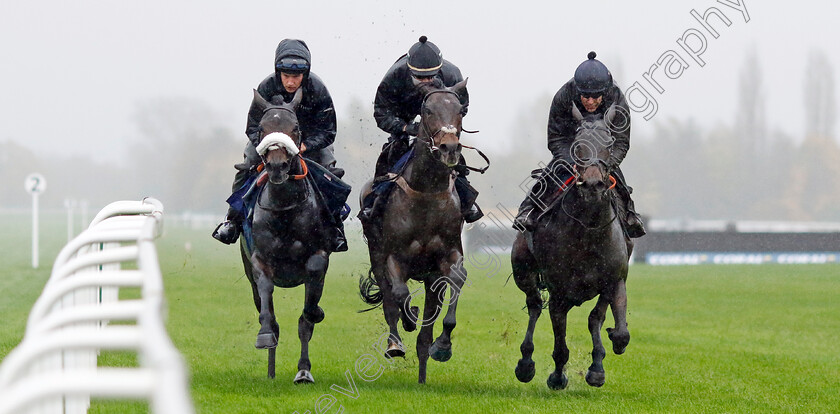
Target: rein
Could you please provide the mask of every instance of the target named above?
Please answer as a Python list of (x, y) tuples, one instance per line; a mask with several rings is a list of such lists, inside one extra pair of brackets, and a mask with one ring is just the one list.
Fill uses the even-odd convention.
[[(308, 167), (306, 163), (302, 157), (298, 157), (303, 173), (299, 175), (291, 175), (290, 178), (294, 180), (300, 180), (305, 178), (308, 174)], [(257, 185), (260, 186), (264, 185), (268, 179), (268, 174), (264, 173), (259, 176), (257, 180)], [(264, 162), (257, 167), (257, 172), (262, 172), (266, 166)]]

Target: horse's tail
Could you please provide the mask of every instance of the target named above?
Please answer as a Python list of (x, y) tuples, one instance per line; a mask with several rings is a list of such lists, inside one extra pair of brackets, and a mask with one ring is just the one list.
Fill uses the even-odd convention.
[(383, 299), (383, 293), (378, 285), (371, 269), (369, 271), (367, 276), (360, 276), (359, 285), (359, 292), (360, 296), (364, 302), (373, 306), (370, 308), (359, 311), (359, 313), (369, 311), (381, 306)]

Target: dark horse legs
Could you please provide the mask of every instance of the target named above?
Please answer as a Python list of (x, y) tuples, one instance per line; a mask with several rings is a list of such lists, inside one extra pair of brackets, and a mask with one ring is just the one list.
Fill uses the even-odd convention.
[[(298, 334), (301, 345), (301, 352), (298, 367), (299, 371), (294, 380), (295, 383), (314, 382), (310, 372), (311, 364), (308, 353), (308, 345), (314, 330), (314, 324), (321, 322), (324, 318), (324, 311), (318, 306), (323, 290), (325, 274), (328, 264), (327, 253), (320, 251), (307, 260), (306, 269), (310, 279), (305, 283), (305, 301), (298, 325)], [(256, 349), (269, 349), (269, 357), (268, 376), (273, 379), (275, 375), (275, 349), (278, 343), (279, 329), (274, 312), (273, 296), (274, 284), (270, 277), (265, 274), (260, 263), (254, 258), (251, 262), (255, 264), (252, 268), (254, 282), (253, 286), (255, 303), (259, 310), (260, 327), (255, 345)]]
[(613, 299), (610, 306), (612, 311), (615, 323), (615, 329), (607, 328), (609, 338), (613, 344), (613, 352), (618, 355), (623, 354), (630, 340), (630, 334), (627, 327), (626, 316), (627, 299), (626, 292), (626, 282), (622, 280), (617, 283)]
[(528, 252), (524, 237), (518, 237), (514, 248), (512, 265), (514, 280), (518, 288), (525, 293), (529, 319), (525, 337), (520, 347), (522, 357), (516, 366), (515, 373), (518, 380), (526, 383), (532, 380), (535, 374), (535, 364), (532, 358), (534, 350), (533, 336), (536, 324), (541, 314), (543, 302), (537, 285), (538, 273), (532, 270), (534, 265), (533, 256)]
[(294, 379), (294, 384), (315, 382), (310, 372), (311, 366), (308, 346), (313, 334), (315, 324), (321, 322), (324, 318), (324, 313), (318, 304), (322, 295), (326, 271), (328, 266), (328, 258), (325, 252), (319, 251), (308, 259), (306, 269), (310, 279), (305, 283), (305, 299), (303, 311), (299, 318), (298, 333), (301, 346), (301, 352), (298, 364), (299, 371)]
[[(425, 383), (426, 373), (426, 364), (429, 356), (437, 362), (446, 362), (452, 357), (451, 335), (456, 325), (456, 316), (458, 300), (466, 277), (466, 272), (463, 266), (461, 252), (453, 251), (448, 255), (448, 259), (442, 261), (440, 265), (442, 277), (428, 280), (424, 283), (426, 288), (426, 300), (424, 306), (424, 318), (422, 322), (422, 327), (417, 339), (417, 351), (419, 362), (419, 383)], [(442, 323), (443, 327), (440, 335), (432, 342), (434, 324), (442, 309), (444, 293), (449, 286), (450, 297), (447, 311)]]
[(552, 294), (549, 299), (549, 313), (551, 320), (555, 339), (552, 357), (555, 363), (555, 370), (552, 372), (547, 380), (547, 385), (552, 389), (564, 389), (567, 385), (568, 379), (563, 370), (569, 358), (569, 350), (566, 343), (566, 333), (567, 313), (574, 306), (567, 301), (558, 298)]

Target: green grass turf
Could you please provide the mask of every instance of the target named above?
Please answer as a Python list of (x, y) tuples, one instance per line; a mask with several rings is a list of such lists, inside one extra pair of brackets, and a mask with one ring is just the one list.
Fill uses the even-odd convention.
[[(333, 255), (322, 302), (327, 318), (316, 327), (310, 350), (316, 384), (303, 386), (292, 385), (300, 349), (296, 331), (304, 289), (275, 289), (275, 304), (281, 331), (277, 353), (277, 379), (266, 379), (267, 351), (253, 348), (259, 322), (236, 248), (217, 243), (208, 236), (209, 229), (192, 230), (167, 223), (165, 235), (157, 243), (168, 303), (168, 331), (190, 369), (192, 397), (199, 413), (317, 412), (316, 405), (335, 401), (329, 412), (363, 413), (580, 412), (836, 412), (840, 406), (840, 359), (836, 348), (840, 340), (840, 268), (834, 265), (800, 265), (660, 267), (632, 265), (628, 283), (630, 345), (622, 356), (612, 354), (604, 331), (608, 353), (605, 362), (607, 382), (601, 389), (587, 386), (583, 377), (590, 362), (591, 343), (585, 322), (594, 300), (570, 312), (567, 337), (571, 355), (566, 370), (570, 380), (567, 390), (549, 391), (544, 382), (553, 368), (551, 356), (553, 338), (547, 310), (539, 321), (535, 336), (537, 375), (530, 384), (519, 383), (513, 374), (527, 321), (523, 295), (508, 278), (510, 267), (507, 257), (499, 258), (502, 267), (495, 273), (469, 266), (470, 284), (462, 292), (453, 339), (453, 358), (444, 364), (430, 360), (426, 385), (417, 385), (416, 332), (402, 335), (408, 350), (407, 359), (386, 363), (371, 346), (386, 330), (380, 309), (358, 314), (365, 306), (358, 297), (358, 277), (367, 271), (367, 253), (361, 240), (351, 239), (351, 252)], [(30, 269), (28, 215), (0, 216), (3, 273), (0, 283), (4, 298), (0, 303), (0, 359), (21, 340), (29, 310), (43, 287), (58, 249), (66, 242), (66, 231), (58, 219), (44, 225), (41, 270)], [(148, 412), (147, 403), (93, 401), (92, 413)], [(355, 370), (356, 363), (369, 354), (385, 367), (380, 377), (366, 382)], [(136, 365), (133, 354), (103, 353), (101, 365)], [(610, 314), (604, 327), (613, 325)]]

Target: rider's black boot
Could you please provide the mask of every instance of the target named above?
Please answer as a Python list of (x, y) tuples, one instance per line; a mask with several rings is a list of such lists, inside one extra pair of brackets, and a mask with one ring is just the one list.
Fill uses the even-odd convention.
[(235, 243), (238, 239), (241, 232), (241, 218), (238, 218), (239, 214), (235, 213), (229, 212), (225, 221), (219, 224), (212, 233), (212, 237), (220, 241), (221, 242), (229, 245)]
[(476, 203), (473, 203), (466, 211), (462, 211), (462, 215), (466, 223), (472, 223), (478, 220), (484, 216), (484, 214)]

